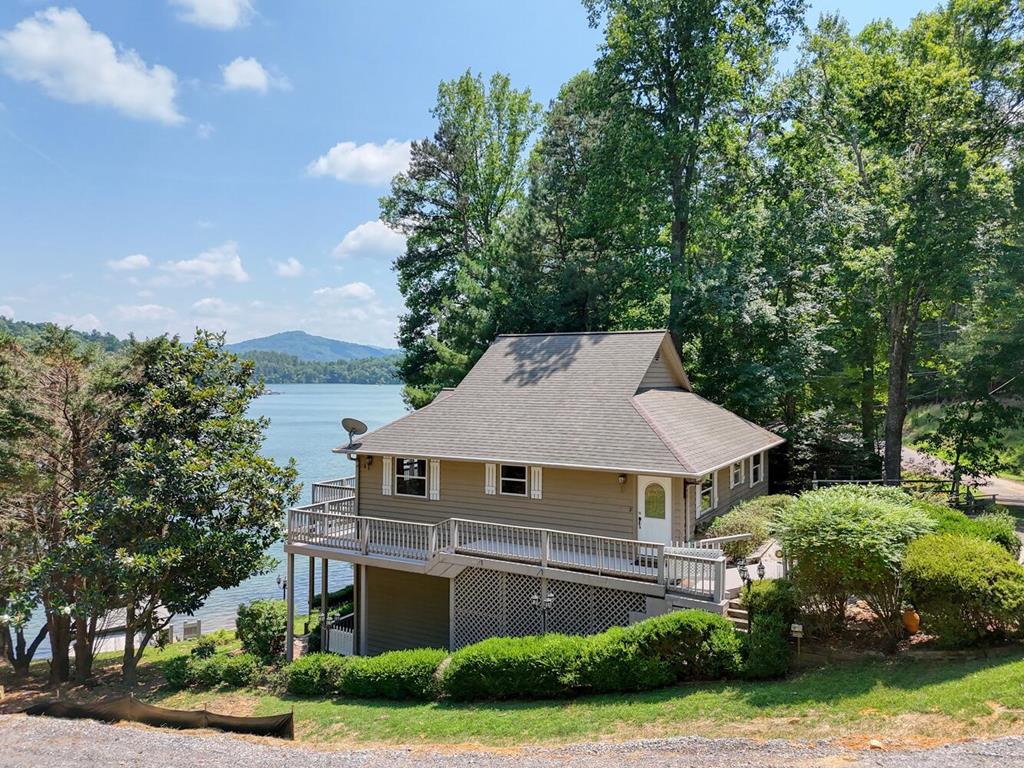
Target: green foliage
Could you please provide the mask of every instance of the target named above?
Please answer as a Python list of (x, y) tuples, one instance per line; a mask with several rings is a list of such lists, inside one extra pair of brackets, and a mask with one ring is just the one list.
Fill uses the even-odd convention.
[(541, 636), (512, 638), (502, 637), (490, 638), (455, 651), (443, 673), (442, 686), (446, 694), (456, 700), (527, 698), (548, 698), (568, 695), (573, 689), (572, 666), (586, 640), (582, 638), (551, 634)]
[(199, 658), (208, 658), (214, 655), (216, 651), (217, 644), (214, 638), (204, 636), (199, 639), (191, 650), (190, 654), (194, 657)]
[(786, 495), (772, 495), (759, 497), (742, 503), (712, 521), (707, 532), (708, 537), (717, 537), (745, 533), (752, 533), (752, 539), (727, 543), (721, 548), (732, 558), (748, 557), (771, 537), (772, 529), (772, 522), (779, 511), (783, 509), (792, 501), (793, 497)]
[(903, 556), (909, 543), (932, 530), (936, 524), (925, 512), (913, 506), (911, 498), (898, 489), (863, 486), (841, 485), (805, 493), (780, 512), (776, 522), (776, 529), (784, 551), (793, 562), (792, 576), (803, 605), (822, 611), (836, 626), (843, 623), (847, 599), (851, 594), (863, 597), (880, 618), (892, 638), (899, 636), (902, 599), (900, 573)]
[(986, 641), (1002, 639), (1020, 630), (1024, 607), (1024, 568), (1000, 546), (972, 536), (951, 534), (934, 534), (917, 539), (908, 549), (903, 568), (909, 598), (920, 613), (924, 631), (938, 635), (940, 644), (953, 647), (974, 645)]
[(613, 628), (597, 635), (583, 638), (555, 635), (521, 638), (492, 638), (459, 650), (453, 654), (443, 674), (442, 687), (445, 693), (455, 700), (554, 697), (567, 696), (580, 691), (602, 692), (650, 689), (681, 681), (718, 679), (736, 676), (741, 668), (741, 642), (730, 622), (723, 617), (702, 611), (678, 611), (640, 622), (627, 628)]
[(390, 652), (371, 657), (353, 657), (346, 666), (340, 678), (340, 693), (357, 698), (380, 698), (402, 700), (432, 700), (437, 698), (439, 690), (436, 674), (438, 667), (448, 655), (448, 651), (433, 649), (416, 649)]
[(237, 611), (236, 626), (236, 634), (246, 651), (268, 662), (284, 655), (287, 618), (287, 609), (285, 600), (265, 599), (246, 604), (240, 604)]
[(778, 616), (788, 629), (789, 625), (795, 622), (800, 612), (799, 596), (796, 588), (792, 582), (786, 579), (767, 579), (753, 582), (749, 589), (741, 590), (741, 604), (752, 615), (773, 615)]
[(254, 375), (270, 384), (285, 383), (318, 383), (393, 384), (402, 383), (397, 374), (397, 368), (401, 361), (401, 356), (397, 355), (325, 362), (303, 360), (294, 355), (268, 351), (250, 351), (239, 354), (240, 358), (254, 362)]
[(168, 686), (174, 690), (179, 690), (188, 686), (190, 678), (192, 655), (180, 655), (171, 658), (161, 663), (161, 671)]
[(781, 614), (770, 612), (754, 612), (752, 616), (749, 632), (745, 639), (743, 676), (748, 679), (767, 679), (784, 676), (790, 669), (790, 650), (787, 638), (790, 624), (786, 622)]
[(263, 674), (263, 665), (260, 659), (250, 653), (227, 655), (227, 661), (222, 670), (221, 682), (226, 685), (234, 687), (249, 687), (258, 684)]
[(992, 542), (1004, 548), (1016, 559), (1020, 553), (1021, 543), (1016, 534), (1016, 524), (1014, 518), (1005, 512), (983, 514), (976, 517), (969, 517), (961, 511), (952, 509), (942, 504), (918, 502), (917, 506), (925, 510), (936, 523), (934, 533), (972, 536)]
[(186, 678), (189, 687), (212, 688), (222, 684), (229, 664), (229, 656), (225, 654), (216, 654), (208, 657), (194, 657), (189, 660)]
[(285, 684), (288, 692), (299, 696), (322, 696), (331, 695), (339, 691), (341, 678), (351, 658), (331, 653), (311, 653), (300, 657), (284, 668)]

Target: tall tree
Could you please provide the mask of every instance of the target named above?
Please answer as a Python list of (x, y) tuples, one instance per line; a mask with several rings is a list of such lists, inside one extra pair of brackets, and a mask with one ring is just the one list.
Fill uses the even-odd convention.
[(400, 367), (407, 401), (416, 407), (429, 403), (440, 388), (457, 384), (501, 327), (507, 295), (500, 270), (502, 246), (512, 212), (524, 198), (527, 175), (527, 146), (539, 120), (539, 107), (531, 99), (529, 91), (515, 91), (506, 75), (494, 74), (486, 87), (482, 78), (468, 72), (458, 79), (441, 83), (432, 114), (439, 124), (433, 138), (413, 143), (409, 170), (393, 178), (390, 194), (381, 199), (382, 219), (407, 236), (406, 252), (395, 261), (399, 287), (406, 301), (407, 313), (401, 318), (399, 340), (405, 354)]
[(662, 193), (670, 203), (669, 290), (668, 326), (682, 339), (690, 338), (696, 329), (687, 322), (693, 314), (687, 306), (685, 290), (692, 277), (693, 235), (701, 223), (693, 218), (703, 205), (709, 179), (707, 169), (737, 141), (742, 140), (741, 119), (763, 89), (771, 73), (775, 54), (787, 44), (793, 30), (800, 25), (803, 0), (584, 0), (592, 26), (604, 25), (604, 44), (596, 66), (600, 80), (611, 92), (623, 94), (637, 114), (645, 118), (648, 129), (643, 136), (652, 171), (660, 178)]

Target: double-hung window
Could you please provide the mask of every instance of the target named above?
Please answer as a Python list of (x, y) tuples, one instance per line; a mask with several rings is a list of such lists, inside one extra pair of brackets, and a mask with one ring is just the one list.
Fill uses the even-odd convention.
[(500, 467), (500, 492), (502, 495), (527, 496), (527, 467), (523, 465), (510, 465), (502, 464)]
[(752, 486), (761, 482), (763, 478), (763, 453), (759, 453), (751, 456), (751, 464), (750, 485)]
[(397, 495), (427, 497), (427, 461), (422, 459), (395, 457), (395, 491)]
[(745, 462), (742, 460), (732, 464), (730, 470), (730, 489), (734, 488), (742, 483), (744, 479), (744, 468)]
[(714, 472), (702, 479), (698, 491), (698, 515), (702, 515), (714, 509), (717, 503), (717, 490)]

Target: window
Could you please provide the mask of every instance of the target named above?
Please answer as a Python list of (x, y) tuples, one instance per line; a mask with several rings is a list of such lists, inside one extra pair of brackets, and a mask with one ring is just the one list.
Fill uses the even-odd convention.
[(396, 483), (396, 495), (427, 497), (427, 463), (425, 459), (419, 459), (396, 457), (395, 461)]
[(644, 516), (648, 518), (653, 518), (663, 520), (666, 518), (666, 496), (664, 487), (660, 483), (652, 482), (646, 488), (644, 492)]
[(743, 482), (744, 478), (744, 468), (745, 462), (741, 460), (732, 464), (730, 471), (730, 489), (734, 488)]
[(711, 510), (716, 506), (716, 489), (715, 474), (713, 473), (702, 479), (698, 491), (698, 508), (697, 512), (699, 516)]
[(506, 465), (502, 464), (500, 468), (500, 493), (503, 495), (508, 495), (527, 496), (527, 470), (526, 466), (520, 465)]
[(751, 460), (751, 470), (750, 485), (752, 486), (761, 482), (763, 478), (763, 453), (752, 455)]

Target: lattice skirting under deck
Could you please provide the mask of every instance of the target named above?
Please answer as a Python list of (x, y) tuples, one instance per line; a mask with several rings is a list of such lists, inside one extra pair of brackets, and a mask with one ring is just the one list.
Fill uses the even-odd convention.
[(629, 624), (631, 613), (644, 613), (646, 604), (645, 596), (640, 593), (478, 568), (467, 568), (454, 578), (454, 598), (452, 616), (453, 650), (493, 636), (522, 636), (553, 632), (575, 635), (595, 634), (612, 626)]

